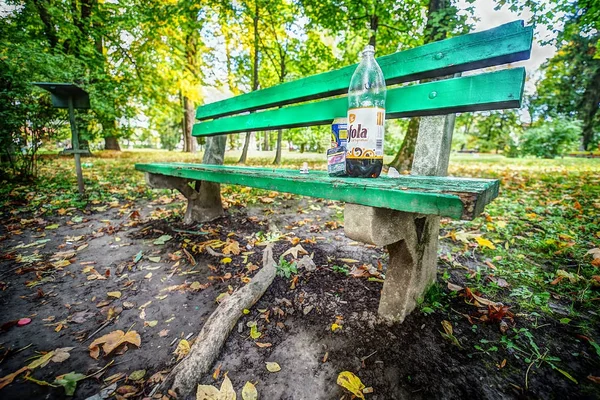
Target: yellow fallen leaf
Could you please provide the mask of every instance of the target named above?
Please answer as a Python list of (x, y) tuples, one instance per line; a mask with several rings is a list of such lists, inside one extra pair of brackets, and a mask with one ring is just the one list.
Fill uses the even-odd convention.
[(242, 399), (245, 400), (257, 400), (258, 398), (258, 393), (256, 388), (252, 383), (248, 381), (243, 387), (242, 390)]
[(13, 382), (13, 381), (17, 376), (26, 371), (29, 369), (26, 365), (20, 369), (12, 373), (1, 378), (0, 379), (0, 389), (1, 389)]
[(333, 323), (331, 326), (331, 331), (334, 332), (339, 329), (342, 329), (342, 326), (336, 323)]
[(230, 380), (226, 374), (225, 376), (220, 389), (220, 396), (219, 400), (236, 400), (236, 393)]
[(109, 292), (106, 294), (110, 297), (113, 297), (119, 299), (121, 297), (122, 293), (119, 291), (112, 291), (114, 292)]
[(445, 320), (443, 320), (442, 323), (443, 328), (447, 335), (452, 335), (453, 333), (453, 329), (452, 325), (449, 321)]
[(121, 345), (125, 343), (129, 343), (139, 347), (141, 346), (141, 336), (135, 331), (130, 331), (126, 333), (121, 330), (116, 330), (95, 340), (89, 345), (90, 355), (93, 358), (97, 359), (100, 353), (99, 348), (101, 344), (105, 354), (108, 355)]
[(63, 259), (52, 263), (52, 267), (53, 266), (57, 268), (60, 268), (65, 267), (70, 265), (70, 261), (68, 260)]
[(77, 251), (79, 251), (83, 250), (89, 246), (89, 245), (90, 244), (86, 243), (82, 245), (78, 247), (77, 246)]
[(340, 258), (336, 260), (346, 263), (356, 263), (361, 262), (358, 260), (346, 258)]
[(233, 262), (231, 261), (233, 260), (229, 257), (226, 257), (222, 259), (221, 262), (221, 263), (226, 264)]
[(154, 321), (145, 321), (144, 324), (145, 326), (154, 327), (158, 324), (158, 321), (156, 320), (152, 320)]
[(275, 373), (280, 371), (281, 369), (280, 365), (278, 363), (274, 362), (266, 362), (266, 367), (269, 372)]
[(211, 385), (198, 385), (196, 395), (196, 400), (220, 400), (220, 391), (215, 387)]
[(337, 384), (347, 390), (352, 394), (357, 397), (364, 400), (365, 399), (362, 390), (366, 387), (357, 376), (351, 372), (347, 371), (342, 371), (338, 376), (337, 380)]
[(187, 340), (183, 339), (178, 343), (177, 347), (174, 352), (178, 357), (178, 361), (185, 357), (189, 353), (191, 348), (189, 343)]
[(493, 250), (496, 248), (494, 244), (489, 240), (481, 237), (476, 237), (475, 239), (479, 245), (479, 246), (483, 247), (487, 247)]
[(33, 361), (28, 365), (27, 364), (27, 368), (32, 370), (38, 367), (43, 367), (48, 364), (50, 360), (54, 355), (54, 351), (51, 351), (47, 353), (38, 358)]

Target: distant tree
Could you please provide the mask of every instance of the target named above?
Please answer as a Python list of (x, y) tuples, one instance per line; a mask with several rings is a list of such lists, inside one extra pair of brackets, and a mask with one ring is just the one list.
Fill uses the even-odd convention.
[(576, 120), (571, 120), (562, 118), (558, 118), (553, 120), (544, 122), (536, 127), (528, 129), (524, 134), (522, 138), (522, 149), (523, 153), (543, 158), (553, 158), (564, 155), (567, 152), (574, 149), (581, 134), (581, 123)]

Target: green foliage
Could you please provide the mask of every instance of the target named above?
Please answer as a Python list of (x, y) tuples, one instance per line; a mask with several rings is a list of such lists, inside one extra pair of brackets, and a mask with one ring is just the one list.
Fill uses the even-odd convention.
[(292, 274), (296, 274), (298, 273), (297, 266), (296, 262), (288, 262), (284, 257), (280, 257), (279, 263), (277, 264), (276, 268), (276, 272), (277, 276), (284, 277), (288, 279), (290, 278)]
[(566, 152), (575, 148), (581, 133), (581, 124), (577, 121), (559, 118), (546, 122), (536, 127), (528, 129), (524, 134), (522, 138), (522, 151), (526, 154), (532, 155), (543, 158), (553, 158), (564, 155)]

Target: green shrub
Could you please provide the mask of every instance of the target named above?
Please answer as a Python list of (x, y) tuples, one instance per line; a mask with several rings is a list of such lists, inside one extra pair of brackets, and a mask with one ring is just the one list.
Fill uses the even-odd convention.
[(527, 130), (522, 137), (522, 149), (524, 153), (538, 157), (551, 159), (560, 156), (564, 155), (567, 151), (575, 149), (581, 135), (581, 127), (580, 122), (567, 119), (553, 119), (555, 120), (545, 122), (541, 125)]

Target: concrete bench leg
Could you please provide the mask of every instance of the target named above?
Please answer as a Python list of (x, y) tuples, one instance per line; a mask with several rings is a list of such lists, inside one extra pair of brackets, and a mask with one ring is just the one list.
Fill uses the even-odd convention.
[(145, 173), (146, 183), (153, 188), (158, 188), (175, 189), (181, 192), (186, 198), (188, 202), (184, 218), (184, 223), (188, 224), (211, 221), (223, 215), (224, 211), (222, 205), (220, 191), (220, 185), (217, 183), (202, 181), (196, 181), (194, 188), (189, 185), (190, 181), (183, 178), (149, 173)]
[(389, 253), (389, 261), (378, 311), (379, 315), (393, 322), (403, 322), (405, 318), (416, 307), (417, 302), (436, 279), (437, 255), (439, 228), (439, 217), (416, 214), (352, 204), (346, 204), (344, 226), (346, 235), (351, 239), (380, 246), (387, 246)]

